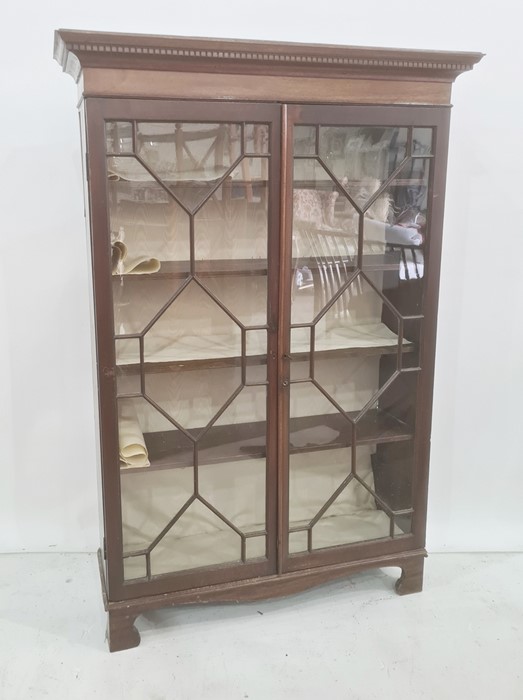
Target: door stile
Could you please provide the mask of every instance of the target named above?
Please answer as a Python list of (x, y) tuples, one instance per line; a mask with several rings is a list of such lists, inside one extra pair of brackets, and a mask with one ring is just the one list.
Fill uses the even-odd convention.
[(280, 288), (278, 342), (278, 508), (278, 573), (282, 574), (288, 554), (288, 538), (289, 480), (288, 466), (289, 454), (289, 364), (288, 358), (290, 350), (290, 303), (291, 287), (289, 283), (292, 272), (292, 178), (293, 156), (292, 150), (293, 130), (292, 122), (289, 118), (289, 114), (295, 108), (284, 103), (281, 114), (281, 184), (280, 217)]

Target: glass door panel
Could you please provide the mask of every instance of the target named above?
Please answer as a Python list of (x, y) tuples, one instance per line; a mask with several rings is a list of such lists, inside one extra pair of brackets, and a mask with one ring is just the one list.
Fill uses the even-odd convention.
[(155, 577), (228, 564), (241, 566), (268, 560), (270, 546), (267, 496), (269, 375), (267, 371), (268, 347), (276, 331), (269, 324), (269, 185), (271, 129), (267, 122), (135, 121), (106, 121), (106, 166), (112, 253), (113, 294), (119, 440), (120, 484), (123, 525), (124, 580), (131, 582), (152, 581)]
[[(412, 489), (416, 406), (423, 318), (423, 291), (433, 130), (428, 127), (345, 125), (336, 119), (336, 108), (326, 108), (323, 122), (293, 125), (293, 210), (289, 361), (289, 554), (298, 556), (343, 545), (397, 538), (410, 533), (413, 514)], [(328, 114), (335, 116), (329, 125)]]

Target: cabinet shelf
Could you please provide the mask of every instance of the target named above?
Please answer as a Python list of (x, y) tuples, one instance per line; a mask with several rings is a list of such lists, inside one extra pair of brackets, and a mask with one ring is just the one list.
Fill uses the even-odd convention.
[[(234, 276), (267, 275), (267, 259), (217, 259), (215, 260), (197, 260), (195, 273), (199, 276)], [(172, 261), (161, 261), (160, 271), (154, 273), (113, 275), (114, 280), (118, 280), (123, 276), (125, 280), (140, 281), (167, 279), (184, 279), (190, 275), (190, 262), (186, 260)]]
[[(241, 358), (238, 338), (216, 335), (208, 338), (201, 336), (197, 338), (185, 337), (183, 350), (173, 345), (170, 358), (167, 351), (155, 353), (146, 358), (144, 364), (144, 374), (150, 374), (195, 369), (206, 369), (241, 366)], [(336, 328), (316, 338), (315, 345), (315, 359), (341, 358), (351, 356), (369, 356), (395, 354), (398, 350), (398, 340), (396, 335), (382, 323)], [(305, 337), (298, 342), (292, 342), (291, 357), (293, 361), (309, 361), (309, 338)], [(267, 364), (266, 348), (261, 345), (246, 357), (246, 366)], [(140, 364), (136, 362), (126, 362), (123, 356), (117, 364), (117, 372), (121, 375), (132, 375), (140, 372)], [(403, 343), (402, 353), (411, 353), (416, 351), (416, 345), (407, 341)]]
[[(267, 276), (267, 259), (217, 259), (215, 260), (197, 260), (195, 274), (200, 277), (215, 276)], [(153, 273), (113, 275), (114, 279), (119, 281), (121, 276), (127, 281), (140, 281), (170, 279), (184, 279), (190, 275), (189, 261), (185, 260), (175, 261), (161, 261), (160, 271)], [(381, 254), (371, 254), (363, 256), (362, 269), (369, 272), (394, 270), (399, 270), (401, 263), (399, 252), (388, 252)], [(306, 257), (292, 260), (292, 269), (307, 267), (312, 271), (330, 265), (338, 265), (344, 268), (348, 273), (357, 269), (356, 256), (352, 261), (345, 258), (338, 260), (334, 259), (324, 262), (315, 258)]]
[[(342, 270), (351, 273), (358, 269), (356, 253), (352, 258), (338, 254), (324, 260), (316, 258), (306, 257), (299, 260), (293, 259), (293, 268), (298, 267), (302, 268), (306, 266), (312, 271), (322, 268), (329, 267), (338, 267)], [(382, 253), (363, 254), (362, 259), (362, 264), (361, 268), (364, 272), (389, 271), (399, 271), (401, 264), (400, 254), (399, 251), (386, 251)]]
[[(225, 357), (214, 357), (194, 359), (172, 360), (144, 363), (144, 375), (189, 370), (241, 367), (241, 355)], [(397, 345), (377, 345), (373, 346), (351, 347), (342, 347), (315, 351), (315, 359), (340, 359), (352, 356), (363, 356), (367, 357), (396, 354), (398, 350)], [(122, 365), (117, 365), (117, 372), (123, 375), (134, 375), (140, 373), (140, 367), (138, 363)], [(266, 353), (246, 356), (246, 366), (267, 365)], [(291, 355), (293, 361), (309, 361), (309, 352), (298, 352)], [(413, 353), (416, 349), (416, 345), (404, 345), (401, 353)]]
[[(200, 464), (217, 464), (225, 462), (265, 458), (265, 446), (266, 426), (265, 421), (212, 427), (203, 438), (204, 447), (198, 450)], [(290, 454), (343, 448), (351, 445), (351, 431), (349, 422), (339, 413), (308, 416), (290, 419)], [(149, 453), (150, 467), (122, 467), (122, 473), (132, 473), (149, 472), (155, 470), (189, 467), (193, 465), (193, 450), (178, 430), (144, 433), (144, 438)], [(369, 411), (358, 423), (358, 445), (389, 443), (410, 440), (413, 436), (412, 429), (403, 422), (386, 413), (375, 409)], [(307, 437), (307, 431), (313, 431), (316, 444), (302, 444)], [(191, 435), (196, 436), (202, 428), (187, 430)], [(354, 419), (358, 412), (352, 411), (347, 414)], [(332, 439), (333, 431), (339, 434)], [(180, 438), (184, 444), (180, 447)]]

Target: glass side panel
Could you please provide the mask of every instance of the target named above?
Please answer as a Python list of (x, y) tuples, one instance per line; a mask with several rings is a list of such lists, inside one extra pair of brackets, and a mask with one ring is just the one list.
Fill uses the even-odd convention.
[(106, 126), (107, 176), (113, 271), (113, 304), (118, 396), (119, 460), (123, 522), (124, 578), (129, 581), (150, 580), (156, 576), (230, 563), (239, 565), (267, 557), (266, 492), (268, 297), (269, 125), (263, 123), (108, 122)]
[(347, 544), (400, 536), (411, 531), (413, 511), (411, 491), (417, 386), (420, 367), (419, 347), (423, 328), (423, 247), (429, 233), (427, 224), (432, 145), (432, 129), (405, 127), (328, 126), (299, 125), (294, 128), (293, 270), (291, 283), (290, 378), (290, 434), (289, 551), (291, 555)]

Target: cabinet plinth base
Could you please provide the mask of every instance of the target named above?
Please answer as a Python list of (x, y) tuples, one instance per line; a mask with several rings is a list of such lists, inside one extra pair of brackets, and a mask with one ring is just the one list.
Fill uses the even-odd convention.
[(124, 600), (108, 600), (103, 559), (100, 550), (98, 555), (104, 603), (108, 616), (107, 636), (110, 652), (118, 651), (138, 646), (140, 642), (140, 635), (134, 624), (139, 614), (152, 610), (181, 605), (228, 602), (233, 603), (249, 602), (291, 595), (363, 571), (381, 567), (400, 567), (403, 573), (395, 585), (397, 593), (403, 595), (420, 591), (422, 587), (424, 560), (426, 552), (423, 548), (413, 551), (356, 561), (314, 567), (253, 579), (247, 579), (227, 583)]
[(424, 558), (423, 556), (419, 556), (406, 561), (402, 566), (402, 573), (395, 585), (396, 592), (400, 595), (406, 595), (414, 593), (421, 592), (423, 587)]
[(107, 633), (107, 639), (110, 651), (114, 652), (132, 648), (140, 645), (140, 635), (134, 624), (137, 614), (125, 615), (120, 612), (108, 610)]

